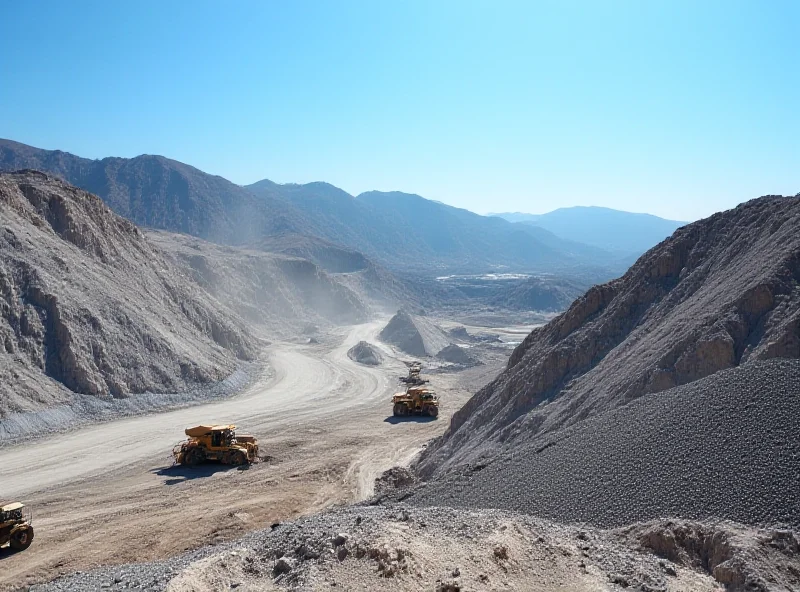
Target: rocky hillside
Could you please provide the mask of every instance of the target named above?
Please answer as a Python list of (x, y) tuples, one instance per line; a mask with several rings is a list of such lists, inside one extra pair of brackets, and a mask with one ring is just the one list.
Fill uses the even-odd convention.
[(649, 393), (660, 392), (753, 360), (781, 357), (800, 358), (800, 197), (767, 196), (679, 229), (673, 236), (645, 254), (622, 278), (591, 289), (564, 313), (544, 327), (534, 330), (512, 354), (505, 372), (479, 392), (454, 416), (447, 433), (424, 453), (420, 468), (429, 475), (471, 460), (488, 449), (556, 430), (617, 407)]
[(488, 299), (489, 305), (512, 310), (533, 310), (545, 312), (560, 312), (568, 308), (572, 302), (584, 293), (588, 287), (584, 282), (555, 278), (531, 277), (502, 289)]
[(112, 210), (140, 226), (186, 233), (212, 241), (230, 244), (245, 244), (266, 235), (288, 232), (303, 232), (313, 234), (307, 223), (286, 201), (264, 196), (259, 197), (221, 177), (208, 174), (188, 165), (161, 156), (143, 155), (131, 159), (111, 157), (100, 160), (90, 160), (57, 150), (43, 150), (8, 140), (0, 140), (0, 172), (22, 169), (36, 169), (52, 174), (101, 197)]
[(237, 366), (236, 358), (249, 359), (255, 355), (254, 339), (239, 319), (200, 289), (157, 248), (150, 243), (134, 224), (112, 213), (99, 198), (42, 173), (28, 171), (0, 176), (0, 360), (0, 418), (12, 412), (36, 410), (68, 399), (72, 392), (114, 399), (139, 392), (177, 392), (194, 385), (222, 380)]
[(422, 282), (418, 277), (403, 277), (368, 258), (358, 251), (337, 245), (319, 238), (287, 233), (263, 238), (252, 245), (252, 249), (310, 260), (323, 270), (340, 285), (346, 286), (374, 308), (389, 312), (403, 305), (418, 310), (424, 305), (436, 307), (462, 296), (433, 281)]
[(700, 520), (725, 519), (748, 524), (783, 524), (800, 529), (800, 490), (787, 484), (800, 482), (800, 459), (794, 434), (800, 433), (800, 360), (777, 359), (764, 361), (758, 360), (661, 393), (651, 393), (614, 410), (593, 416), (568, 428), (530, 439), (521, 434), (508, 435), (515, 443), (509, 449), (474, 462), (471, 466), (429, 481), (412, 494), (403, 493), (404, 504), (504, 509), (528, 513), (556, 521), (614, 527), (667, 517)]
[(146, 234), (150, 240), (173, 259), (175, 264), (183, 268), (198, 285), (252, 324), (253, 329), (268, 337), (277, 335), (292, 336), (310, 324), (346, 324), (364, 322), (369, 317), (370, 309), (358, 294), (310, 261), (303, 259), (241, 248), (222, 246), (189, 236), (160, 231), (151, 231)]

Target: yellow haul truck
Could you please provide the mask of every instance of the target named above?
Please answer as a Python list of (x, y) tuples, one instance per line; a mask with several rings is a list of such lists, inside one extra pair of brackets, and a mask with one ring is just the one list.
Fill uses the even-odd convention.
[(258, 451), (258, 444), (256, 438), (250, 435), (235, 434), (236, 425), (202, 425), (186, 429), (187, 440), (177, 445), (173, 450), (173, 455), (177, 463), (187, 466), (195, 466), (208, 461), (215, 461), (231, 465), (243, 465), (252, 463), (257, 459)]
[(34, 537), (34, 533), (31, 514), (22, 503), (16, 502), (4, 504), (0, 503), (0, 548), (8, 544), (13, 550), (24, 550), (29, 547)]
[(432, 389), (422, 386), (411, 386), (403, 393), (398, 393), (393, 396), (393, 416), (426, 415), (434, 418), (438, 416), (439, 406), (438, 398)]

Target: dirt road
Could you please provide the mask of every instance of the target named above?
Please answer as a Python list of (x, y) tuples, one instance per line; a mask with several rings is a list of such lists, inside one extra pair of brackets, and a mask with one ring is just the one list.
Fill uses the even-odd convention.
[(165, 458), (175, 442), (184, 438), (181, 428), (213, 421), (219, 423), (235, 423), (258, 434), (275, 428), (277, 424), (309, 422), (343, 408), (355, 401), (369, 401), (386, 394), (390, 385), (386, 372), (355, 364), (346, 357), (346, 350), (360, 339), (368, 338), (381, 327), (380, 322), (352, 327), (341, 346), (321, 355), (320, 348), (282, 344), (270, 349), (269, 359), (275, 375), (265, 384), (259, 384), (244, 395), (227, 400), (155, 415), (144, 416), (83, 427), (77, 431), (53, 437), (46, 441), (3, 450), (0, 477), (4, 498), (15, 498), (57, 485), (80, 480), (125, 467), (150, 457)]
[[(444, 431), (450, 416), (470, 394), (463, 389), (447, 387), (448, 379), (441, 377), (442, 412), (438, 421), (394, 421), (388, 396), (396, 389), (396, 377), (406, 371), (401, 361), (385, 349), (386, 361), (379, 369), (358, 365), (346, 356), (347, 349), (362, 339), (378, 345), (375, 336), (386, 322), (376, 322), (347, 328), (318, 344), (279, 343), (268, 347), (267, 354), (274, 371), (269, 379), (237, 397), (205, 405), (84, 427), (76, 431), (1, 450), (0, 497), (23, 500), (35, 510), (36, 541), (25, 554), (0, 553), (0, 591), (103, 564), (165, 557), (199, 545), (222, 541), (256, 528), (371, 494), (374, 477), (386, 468), (409, 460), (426, 441)], [(257, 436), (267, 460), (244, 470), (210, 466), (192, 471), (171, 466), (170, 448), (183, 437), (183, 427), (207, 422), (234, 423)]]

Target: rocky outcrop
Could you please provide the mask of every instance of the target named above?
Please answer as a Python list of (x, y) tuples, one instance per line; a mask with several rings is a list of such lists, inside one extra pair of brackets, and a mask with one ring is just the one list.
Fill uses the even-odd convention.
[(645, 394), (663, 391), (754, 359), (800, 357), (800, 197), (767, 196), (679, 229), (672, 237), (643, 255), (622, 278), (590, 289), (564, 313), (545, 326), (534, 330), (512, 354), (505, 372), (475, 395), (453, 418), (447, 434), (425, 452), (421, 465), (426, 472), (465, 461), (489, 442), (499, 443), (514, 423), (514, 433), (534, 434), (555, 430), (626, 403)]
[(30, 171), (0, 175), (0, 387), (0, 418), (9, 412), (34, 410), (66, 399), (70, 391), (106, 398), (141, 392), (178, 392), (194, 384), (221, 380), (236, 367), (236, 358), (252, 359), (256, 352), (254, 341), (239, 319), (198, 287), (147, 240), (135, 225), (113, 214), (99, 198), (40, 173)]
[(800, 584), (800, 571), (797, 566), (800, 559), (800, 539), (795, 531), (780, 529), (766, 529), (753, 532), (731, 523), (709, 524), (678, 520), (669, 520), (633, 526), (620, 531), (621, 535), (633, 542), (637, 542), (644, 551), (653, 553), (673, 563), (709, 573), (728, 590), (749, 590), (763, 592), (780, 589), (792, 590)]

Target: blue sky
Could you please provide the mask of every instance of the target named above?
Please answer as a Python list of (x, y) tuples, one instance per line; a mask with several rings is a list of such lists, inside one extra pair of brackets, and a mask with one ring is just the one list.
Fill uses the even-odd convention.
[(371, 189), (408, 191), (475, 211), (522, 211), (538, 213), (569, 205), (601, 205), (690, 221), (766, 193), (794, 194), (800, 190), (800, 1), (471, 2), (465, 0), (220, 2), (185, 1), (43, 2), (0, 2), (0, 137), (92, 158), (160, 153), (245, 185), (265, 177), (280, 182), (328, 181), (354, 194)]

